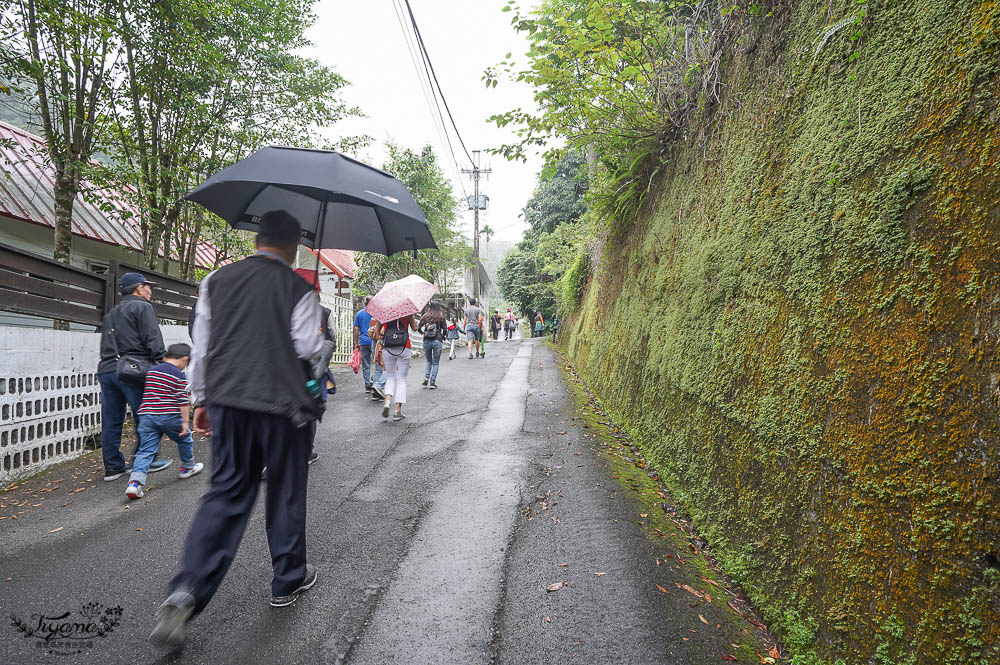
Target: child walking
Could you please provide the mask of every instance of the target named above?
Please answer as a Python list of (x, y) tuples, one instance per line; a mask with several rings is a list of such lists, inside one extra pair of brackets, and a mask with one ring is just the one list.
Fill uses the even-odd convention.
[(459, 338), (459, 327), (457, 321), (449, 321), (447, 328), (447, 338), (450, 343), (450, 352), (448, 358), (450, 360), (456, 358), (455, 348)]
[[(151, 463), (158, 449), (161, 438), (164, 434), (176, 442), (181, 460), (180, 478), (188, 478), (202, 471), (204, 465), (194, 460), (193, 441), (189, 428), (190, 396), (184, 371), (190, 361), (191, 348), (186, 343), (172, 344), (164, 353), (163, 362), (151, 368), (147, 374), (142, 402), (139, 411), (140, 416), (138, 430), (139, 448), (134, 460), (129, 482), (125, 492), (130, 499), (137, 499), (144, 496), (143, 489)], [(163, 466), (169, 465), (169, 459)]]

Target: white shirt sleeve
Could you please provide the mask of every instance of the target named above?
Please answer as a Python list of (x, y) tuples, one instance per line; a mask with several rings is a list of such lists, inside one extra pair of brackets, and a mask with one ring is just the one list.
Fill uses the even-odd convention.
[(291, 318), (291, 336), (296, 355), (302, 359), (309, 360), (322, 349), (323, 337), (320, 331), (322, 312), (316, 291), (310, 291), (302, 297), (293, 310)]
[(211, 307), (208, 295), (208, 283), (214, 271), (202, 279), (199, 288), (199, 297), (196, 305), (195, 314), (191, 335), (193, 342), (190, 365), (188, 373), (193, 403), (198, 403), (204, 399), (205, 385), (205, 358), (211, 334)]

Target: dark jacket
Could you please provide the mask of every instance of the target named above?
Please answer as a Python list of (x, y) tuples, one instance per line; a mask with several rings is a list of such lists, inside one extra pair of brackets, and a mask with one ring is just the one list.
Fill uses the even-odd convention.
[[(100, 361), (98, 367), (98, 373), (115, 371), (117, 357), (127, 355), (143, 358), (153, 363), (158, 363), (162, 358), (165, 348), (156, 313), (152, 304), (137, 295), (126, 295), (104, 318), (100, 348)], [(117, 345), (117, 355), (111, 336), (113, 328)]]
[(318, 418), (323, 409), (308, 391), (306, 384), (311, 378), (308, 363), (297, 357), (290, 332), (292, 313), (296, 305), (312, 287), (282, 263), (265, 257), (252, 256), (222, 268), (213, 274), (207, 284), (211, 319), (209, 340), (197, 340), (195, 344), (206, 344), (205, 369), (205, 400), (208, 404), (232, 407), (287, 417), (297, 426)]

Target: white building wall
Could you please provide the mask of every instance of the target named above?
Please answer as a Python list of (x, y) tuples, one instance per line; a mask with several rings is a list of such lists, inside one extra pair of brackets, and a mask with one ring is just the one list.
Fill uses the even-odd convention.
[[(68, 331), (0, 326), (0, 487), (57, 463), (74, 458), (85, 452), (85, 441), (100, 434), (100, 388), (96, 376), (99, 351), (100, 335), (92, 332)], [(165, 344), (189, 341), (186, 326), (161, 326)]]

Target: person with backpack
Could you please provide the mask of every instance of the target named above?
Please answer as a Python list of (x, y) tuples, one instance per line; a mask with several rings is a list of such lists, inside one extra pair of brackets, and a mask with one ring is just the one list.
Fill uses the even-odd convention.
[(542, 337), (544, 330), (544, 318), (540, 310), (536, 312), (534, 319), (534, 324), (533, 337)]
[(494, 310), (494, 312), (490, 319), (490, 327), (493, 341), (497, 341), (500, 328), (501, 328), (502, 322), (501, 317), (498, 310)]
[(433, 389), (437, 388), (436, 382), (445, 334), (446, 326), (440, 303), (436, 302), (431, 302), (426, 314), (421, 319), (417, 329), (425, 335), (423, 344), (426, 361), (425, 376), (422, 385)]
[(417, 331), (417, 321), (415, 316), (410, 315), (382, 324), (378, 334), (382, 346), (377, 353), (376, 361), (383, 364), (386, 380), (384, 389), (385, 399), (382, 414), (383, 418), (388, 418), (393, 402), (395, 402), (395, 410), (392, 416), (392, 421), (399, 421), (406, 417), (402, 410), (402, 406), (406, 401), (406, 382), (411, 360), (411, 342), (409, 330)]
[(512, 339), (516, 323), (516, 319), (511, 310), (511, 308), (508, 308), (504, 316), (504, 321), (505, 341)]

